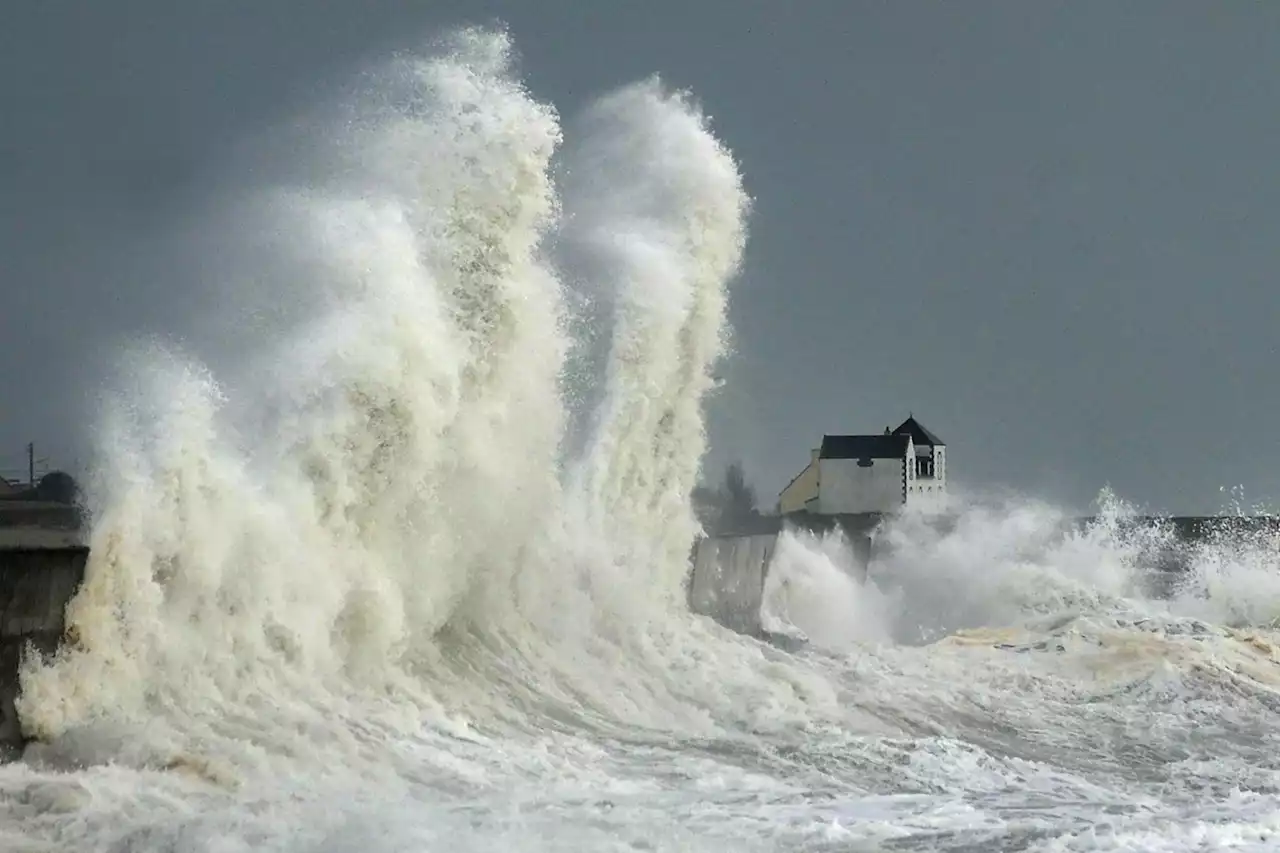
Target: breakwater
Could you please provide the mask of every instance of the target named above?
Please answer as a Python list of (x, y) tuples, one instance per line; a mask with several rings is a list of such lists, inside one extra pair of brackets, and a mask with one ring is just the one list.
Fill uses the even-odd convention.
[(0, 528), (0, 754), (20, 748), (24, 740), (14, 703), (19, 691), (18, 672), (23, 655), (30, 653), (53, 654), (63, 639), (66, 606), (82, 582), (89, 550), (81, 541), (78, 532), (35, 528)]
[[(737, 632), (763, 639), (771, 639), (762, 628), (760, 612), (770, 565), (780, 535), (788, 528), (822, 534), (838, 529), (844, 534), (852, 553), (851, 570), (860, 581), (865, 580), (878, 551), (876, 530), (886, 518), (884, 514), (828, 515), (797, 513), (784, 516), (763, 516), (732, 528), (719, 530), (694, 542), (687, 599), (692, 612), (704, 615)], [(1196, 545), (1216, 540), (1239, 541), (1268, 537), (1280, 544), (1280, 516), (1136, 516), (1120, 520), (1118, 529), (1164, 530), (1168, 535), (1153, 538), (1153, 549), (1142, 555), (1144, 593), (1155, 598), (1170, 596), (1187, 569)], [(1068, 519), (1061, 533), (1082, 529), (1098, 520), (1095, 516)], [(943, 516), (936, 519), (936, 528), (943, 534), (957, 519)]]

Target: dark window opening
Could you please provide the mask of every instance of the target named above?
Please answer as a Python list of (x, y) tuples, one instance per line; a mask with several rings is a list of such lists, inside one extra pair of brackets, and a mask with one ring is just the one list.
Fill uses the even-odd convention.
[(917, 478), (931, 479), (935, 476), (934, 459), (930, 456), (916, 457), (915, 463), (916, 465), (916, 474)]

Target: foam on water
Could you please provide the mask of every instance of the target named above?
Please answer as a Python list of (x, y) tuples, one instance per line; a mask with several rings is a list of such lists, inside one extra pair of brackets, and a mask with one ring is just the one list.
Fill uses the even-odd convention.
[(89, 575), (68, 614), (72, 638), (55, 660), (25, 662), (20, 714), (38, 743), (0, 773), (0, 849), (27, 851), (376, 851), (558, 849), (837, 849), (860, 843), (910, 849), (1197, 849), (1268, 844), (1280, 783), (1270, 759), (1280, 704), (1271, 620), (1280, 614), (1273, 542), (1220, 539), (1197, 548), (1187, 581), (1168, 602), (1149, 599), (1142, 578), (1169, 532), (1123, 524), (1124, 506), (1107, 497), (1098, 523), (1066, 531), (1063, 513), (1033, 502), (961, 502), (896, 519), (867, 586), (850, 578), (848, 546), (837, 538), (783, 537), (766, 589), (765, 621), (810, 638), (809, 649), (790, 655), (687, 614), (681, 593), (696, 525), (688, 499), (705, 446), (702, 407), (726, 338), (727, 289), (742, 259), (749, 205), (736, 164), (691, 99), (651, 79), (608, 94), (568, 124), (519, 84), (506, 35), (474, 30), (367, 75), (368, 88), (311, 122), (305, 157), (231, 206), (256, 253), (265, 228), (289, 248), (263, 268), (270, 292), (249, 295), (227, 283), (226, 312), (243, 296), (284, 307), (279, 323), (239, 325), (231, 361), (165, 343), (141, 342), (126, 356), (100, 426)]

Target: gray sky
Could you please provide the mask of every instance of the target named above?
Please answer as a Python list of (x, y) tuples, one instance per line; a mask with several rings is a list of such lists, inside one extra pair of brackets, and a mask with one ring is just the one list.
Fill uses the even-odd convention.
[(654, 72), (695, 91), (739, 160), (756, 203), (746, 272), (733, 294), (737, 352), (725, 370), (730, 384), (712, 406), (713, 465), (741, 457), (766, 500), (800, 467), (822, 432), (879, 431), (911, 411), (948, 441), (951, 476), (973, 486), (1007, 486), (1083, 506), (1104, 484), (1153, 509), (1200, 513), (1223, 505), (1219, 488), (1243, 484), (1247, 499), (1280, 499), (1280, 398), (1275, 381), (1280, 259), (1280, 4), (1177, 2), (752, 2), (748, 0), (469, 2), (173, 0), (13, 0), (0, 17), (0, 466), (15, 465), (29, 437), (64, 465), (84, 453), (86, 420), (109, 348), (138, 331), (182, 328), (195, 309), (181, 258), (137, 259), (149, 236), (207, 199), (234, 145), (339, 85), (354, 63), (422, 42), (445, 26), (500, 17), (510, 26), (531, 89), (569, 115), (597, 93)]

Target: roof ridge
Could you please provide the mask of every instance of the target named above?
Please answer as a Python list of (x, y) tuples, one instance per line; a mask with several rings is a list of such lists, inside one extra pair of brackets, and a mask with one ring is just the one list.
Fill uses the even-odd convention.
[(909, 414), (909, 417), (905, 420), (894, 430), (894, 434), (910, 434), (918, 444), (925, 444), (937, 446), (945, 446), (945, 442), (938, 436), (915, 419), (913, 414)]

